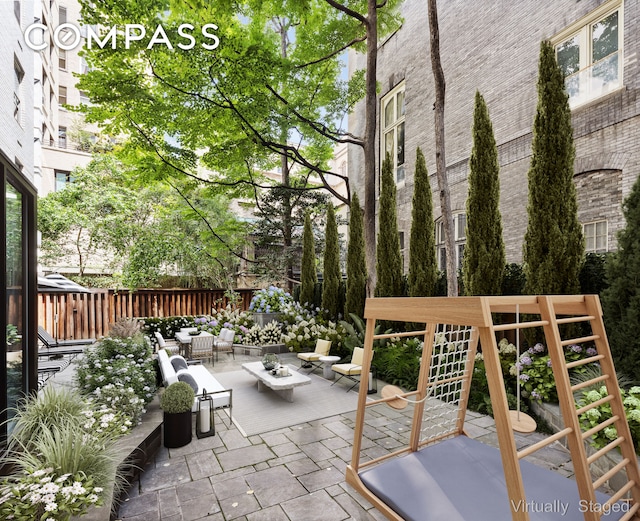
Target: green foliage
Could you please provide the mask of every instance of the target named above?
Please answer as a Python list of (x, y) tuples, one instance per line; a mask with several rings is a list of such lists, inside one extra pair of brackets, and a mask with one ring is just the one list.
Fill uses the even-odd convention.
[(432, 194), (425, 159), (421, 150), (418, 146), (417, 152), (414, 182), (414, 188), (412, 208), (412, 222), (409, 251), (408, 296), (434, 296), (437, 277), (437, 269), (435, 241), (435, 226), (433, 218), (433, 209)]
[(491, 122), (486, 104), (480, 93), (476, 90), (473, 129), (473, 144), (469, 166), (469, 185), (467, 205), (466, 243), (464, 251), (463, 264), (464, 289), (466, 295), (495, 295), (500, 293), (505, 265), (505, 252), (502, 234), (501, 214), (499, 208), (499, 171), (498, 154)]
[(375, 355), (372, 360), (372, 364), (376, 369), (377, 377), (390, 384), (396, 385), (408, 390), (415, 390), (417, 386), (420, 369), (420, 360), (422, 348), (422, 343), (416, 339), (410, 339), (400, 342), (389, 342), (386, 346), (375, 349)]
[(339, 308), (341, 275), (339, 247), (338, 240), (338, 232), (333, 204), (329, 204), (328, 207), (325, 240), (325, 248), (323, 265), (324, 269), (322, 291), (322, 309), (328, 311), (328, 318), (335, 320), (342, 308)]
[(587, 253), (579, 275), (580, 289), (580, 294), (602, 294), (608, 286), (606, 271), (607, 260), (611, 255), (603, 253)]
[(344, 317), (348, 320), (352, 315), (363, 316), (366, 293), (366, 271), (363, 217), (357, 193), (354, 193), (351, 200), (349, 228), (349, 238), (347, 254), (347, 262), (346, 299), (344, 311)]
[(195, 394), (192, 387), (188, 383), (179, 381), (168, 386), (162, 394), (160, 398), (160, 406), (167, 414), (176, 414), (191, 411), (194, 402)]
[(317, 282), (316, 261), (313, 232), (311, 225), (311, 219), (309, 213), (306, 213), (304, 222), (301, 276), (301, 287), (300, 291), (299, 302), (303, 304), (314, 302), (314, 288)]
[[(630, 429), (636, 452), (640, 452), (640, 387), (635, 386), (627, 390), (621, 389), (621, 393), (627, 421)], [(584, 431), (602, 423), (612, 417), (610, 402), (590, 409), (579, 416)], [(615, 440), (618, 436), (617, 430), (613, 425), (600, 430), (588, 439), (595, 448), (601, 448)], [(581, 408), (608, 396), (608, 391), (605, 385), (597, 389), (584, 390), (576, 401), (576, 407)]]
[(528, 223), (524, 245), (524, 266), (527, 279), (526, 294), (573, 294), (579, 291), (578, 277), (584, 254), (584, 242), (581, 226), (577, 217), (576, 189), (573, 182), (575, 150), (568, 97), (564, 89), (564, 77), (556, 62), (554, 46), (544, 40), (541, 44), (538, 83), (538, 103), (533, 132), (532, 158), (528, 176), (529, 182)]
[(396, 213), (396, 188), (393, 176), (391, 160), (388, 153), (382, 165), (381, 190), (379, 201), (379, 227), (376, 258), (377, 282), (374, 294), (379, 297), (402, 296), (403, 292), (403, 273)]
[(603, 292), (602, 301), (605, 321), (612, 353), (616, 368), (640, 383), (640, 308), (640, 288), (638, 281), (640, 274), (640, 178), (637, 179), (623, 205), (623, 211), (627, 225), (618, 233), (618, 250), (610, 256), (607, 266), (607, 277), (610, 287)]
[(268, 288), (259, 290), (255, 292), (249, 305), (249, 310), (258, 313), (274, 313), (282, 311), (285, 307), (293, 302), (292, 296), (284, 290), (275, 286), (271, 286)]

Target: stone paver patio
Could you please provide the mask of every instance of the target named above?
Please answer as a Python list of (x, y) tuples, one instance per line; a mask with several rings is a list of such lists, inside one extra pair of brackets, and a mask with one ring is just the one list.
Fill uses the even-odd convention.
[[(160, 448), (154, 460), (131, 488), (118, 513), (118, 519), (130, 521), (181, 521), (202, 520), (225, 521), (303, 521), (381, 520), (386, 519), (345, 482), (344, 473), (351, 456), (355, 412), (326, 418), (247, 438), (243, 437), (233, 424), (229, 427), (228, 415), (216, 412), (216, 436), (199, 440), (195, 437), (189, 445), (176, 449)], [(363, 458), (374, 458), (400, 447), (409, 430), (408, 410), (398, 411), (385, 406), (376, 406), (371, 413), (367, 413), (368, 422), (363, 441)], [(529, 459), (534, 462), (568, 476), (572, 476), (572, 466), (568, 452), (556, 442)], [(492, 418), (468, 411), (465, 427), (470, 436), (491, 445), (498, 445)], [(214, 372), (238, 370), (243, 362), (256, 359), (236, 354), (236, 360), (221, 360), (215, 365)], [(540, 440), (544, 435), (534, 433), (527, 435), (516, 434), (516, 443), (519, 449)], [(281, 355), (286, 360), (295, 365), (295, 355)]]

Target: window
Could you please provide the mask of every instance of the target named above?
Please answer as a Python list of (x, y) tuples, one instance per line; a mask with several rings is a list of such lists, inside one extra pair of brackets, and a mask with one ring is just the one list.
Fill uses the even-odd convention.
[(68, 171), (55, 170), (55, 191), (59, 191), (65, 188), (68, 184), (73, 183), (74, 179), (70, 172)]
[(59, 68), (63, 70), (66, 70), (67, 66), (67, 55), (66, 50), (62, 49), (58, 49), (59, 56), (58, 59), (59, 64)]
[(597, 222), (587, 223), (583, 225), (583, 233), (585, 240), (585, 253), (600, 253), (608, 251), (607, 240), (608, 224), (606, 220), (598, 221)]
[(24, 77), (24, 71), (20, 63), (14, 54), (14, 88), (13, 97), (14, 117), (18, 123), (22, 124), (22, 109), (21, 105), (22, 93), (22, 84)]
[[(456, 265), (458, 269), (462, 269), (462, 262), (466, 237), (466, 214), (462, 213), (458, 213), (453, 216), (454, 226), (454, 238), (456, 246)], [(436, 244), (438, 269), (442, 271), (446, 271), (446, 260), (445, 237), (444, 223), (443, 219), (439, 219), (436, 223)]]
[(573, 107), (589, 101), (616, 89), (622, 85), (622, 50), (623, 44), (622, 25), (622, 10), (619, 2), (608, 2), (585, 19), (570, 27), (555, 39), (557, 60), (565, 76), (565, 85), (569, 98), (570, 105)]
[(67, 22), (67, 11), (66, 7), (59, 7), (59, 25), (61, 25)]
[(81, 56), (80, 69), (80, 73), (83, 74), (87, 74), (89, 71), (90, 70), (88, 64), (83, 56), (82, 58)]
[(61, 107), (66, 104), (67, 104), (67, 90), (66, 86), (59, 86), (59, 104)]
[(405, 247), (405, 236), (404, 232), (400, 231), (399, 234), (399, 238), (400, 250), (403, 251), (404, 251)]
[(394, 175), (397, 183), (404, 182), (405, 176), (405, 89), (404, 83), (394, 89), (382, 99), (381, 112), (382, 130), (381, 134), (382, 138), (381, 148), (382, 152), (381, 157), (381, 164), (388, 152), (391, 157)]
[(85, 91), (79, 91), (80, 101), (80, 103), (85, 104), (89, 104), (90, 102), (89, 96), (87, 92)]
[(58, 147), (61, 148), (67, 148), (67, 128), (63, 126), (60, 126), (58, 130)]

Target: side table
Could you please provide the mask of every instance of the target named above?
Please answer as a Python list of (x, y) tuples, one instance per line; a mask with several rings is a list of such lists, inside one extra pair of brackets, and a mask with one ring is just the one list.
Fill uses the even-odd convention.
[(333, 356), (321, 356), (318, 360), (324, 364), (323, 369), (323, 377), (329, 380), (333, 380), (336, 374), (332, 371), (331, 366), (336, 363), (340, 360), (340, 356)]

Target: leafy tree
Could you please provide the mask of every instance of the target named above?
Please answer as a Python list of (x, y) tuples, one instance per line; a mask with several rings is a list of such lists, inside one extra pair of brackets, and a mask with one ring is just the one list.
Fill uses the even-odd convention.
[(380, 202), (379, 231), (377, 247), (377, 275), (376, 296), (402, 296), (403, 290), (403, 273), (396, 213), (396, 189), (390, 156), (387, 152), (382, 168)]
[(310, 304), (314, 302), (314, 290), (317, 282), (316, 261), (316, 256), (314, 246), (314, 238), (310, 215), (308, 211), (305, 215), (303, 237), (302, 265), (301, 270), (301, 285), (299, 301), (303, 304), (309, 303)]
[(332, 319), (336, 319), (341, 310), (339, 306), (340, 296), (339, 297), (341, 279), (340, 256), (337, 226), (335, 212), (332, 204), (328, 204), (328, 209), (326, 222), (325, 245), (323, 264), (322, 308), (328, 311), (328, 316)]
[(346, 298), (344, 315), (346, 319), (351, 320), (351, 315), (354, 314), (359, 317), (364, 316), (364, 308), (366, 293), (366, 274), (365, 251), (363, 228), (363, 219), (362, 212), (357, 194), (353, 192), (350, 208), (349, 237), (347, 252), (347, 263)]
[(640, 325), (640, 287), (637, 282), (640, 275), (640, 178), (638, 178), (623, 205), (623, 211), (627, 225), (618, 233), (618, 250), (609, 257), (606, 269), (609, 286), (603, 293), (602, 300), (605, 321), (616, 368), (637, 382), (640, 381)]
[(499, 209), (499, 167), (497, 150), (491, 122), (485, 101), (480, 93), (476, 91), (473, 130), (473, 146), (469, 166), (469, 188), (467, 204), (466, 242), (463, 261), (463, 278), (466, 295), (495, 295), (500, 294), (505, 266), (505, 252), (502, 234), (501, 216)]
[(541, 44), (538, 84), (538, 105), (534, 123), (531, 166), (528, 173), (529, 181), (528, 226), (525, 234), (524, 251), (524, 262), (527, 281), (525, 291), (529, 294), (570, 294), (579, 292), (579, 274), (584, 254), (584, 242), (581, 226), (577, 217), (576, 189), (573, 183), (575, 148), (573, 142), (571, 115), (567, 95), (564, 89), (564, 78), (556, 62), (554, 47), (544, 40)]
[(433, 296), (438, 275), (435, 244), (435, 228), (433, 216), (433, 208), (432, 193), (429, 181), (425, 158), (419, 147), (416, 154), (416, 165), (414, 179), (414, 191), (412, 205), (412, 222), (409, 253), (408, 291), (410, 296)]

